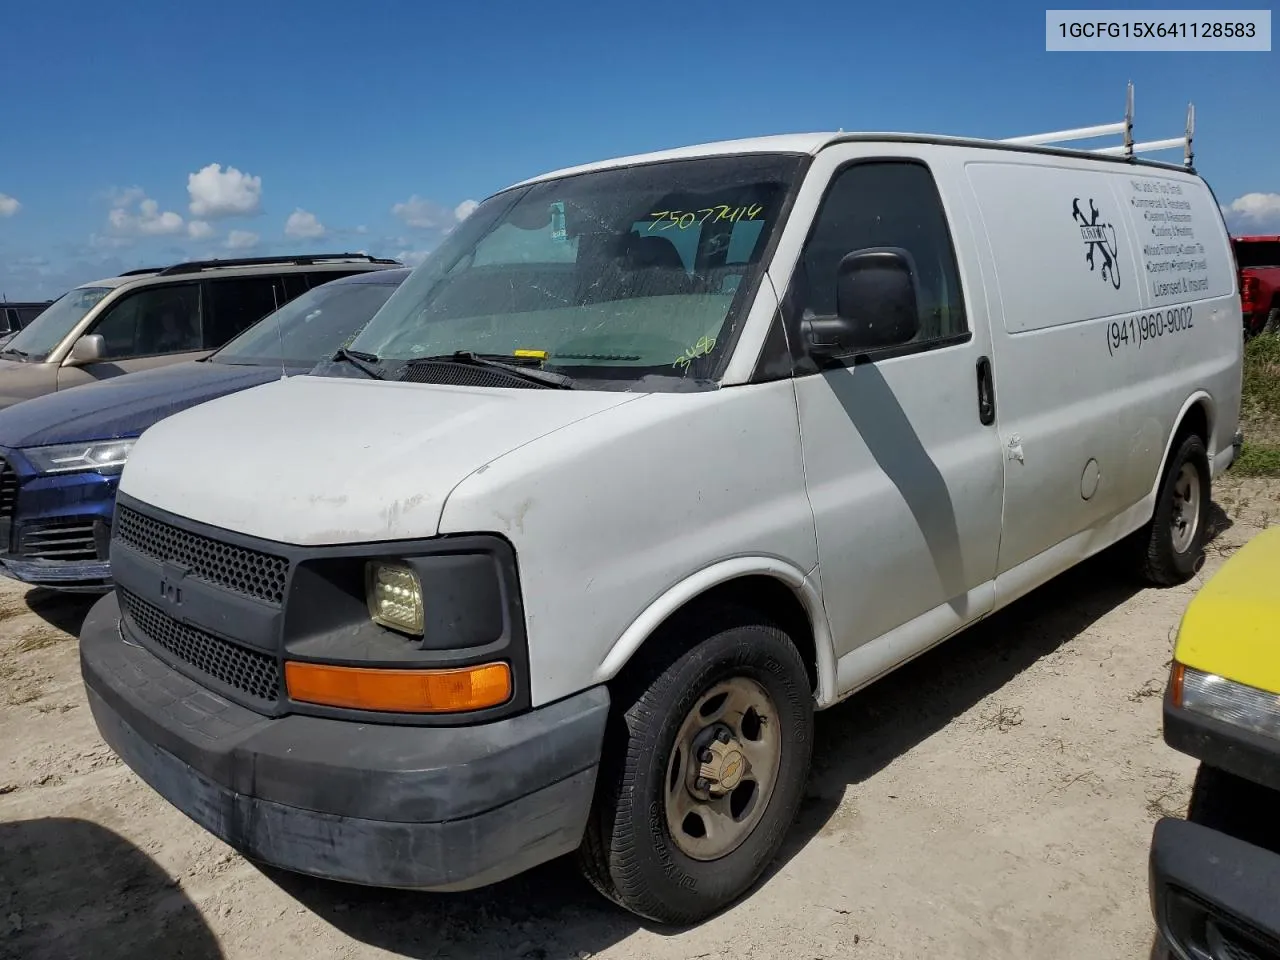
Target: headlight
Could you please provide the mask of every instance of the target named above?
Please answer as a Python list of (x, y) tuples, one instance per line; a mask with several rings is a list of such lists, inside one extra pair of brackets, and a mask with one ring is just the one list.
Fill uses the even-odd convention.
[(40, 473), (53, 474), (83, 471), (96, 471), (103, 474), (116, 474), (120, 473), (137, 438), (129, 439), (65, 444), (28, 448), (21, 451)]
[(1173, 700), (1176, 706), (1251, 731), (1280, 739), (1280, 696), (1212, 674), (1175, 664), (1173, 679)]
[(421, 637), (424, 631), (423, 595), (420, 580), (413, 569), (402, 563), (379, 561), (369, 561), (366, 566), (366, 591), (370, 617), (377, 623), (395, 630)]

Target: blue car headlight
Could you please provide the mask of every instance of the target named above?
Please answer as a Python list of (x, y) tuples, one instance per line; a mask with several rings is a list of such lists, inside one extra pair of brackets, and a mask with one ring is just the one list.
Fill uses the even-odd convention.
[(107, 475), (120, 473), (137, 438), (73, 443), (27, 448), (21, 452), (41, 474), (57, 474), (92, 471)]

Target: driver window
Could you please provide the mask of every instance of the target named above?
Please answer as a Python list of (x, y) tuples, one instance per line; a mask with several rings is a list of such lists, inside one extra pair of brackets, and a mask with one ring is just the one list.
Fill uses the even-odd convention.
[(121, 300), (88, 332), (104, 337), (104, 359), (119, 359), (201, 350), (199, 284), (160, 286), (144, 289)]
[(917, 343), (963, 334), (968, 330), (954, 251), (942, 202), (929, 169), (917, 161), (873, 161), (856, 163), (837, 174), (826, 195), (797, 269), (803, 311), (814, 316), (834, 315), (836, 309), (837, 269), (844, 255), (869, 247), (888, 246), (904, 248), (912, 255), (918, 272), (920, 322)]

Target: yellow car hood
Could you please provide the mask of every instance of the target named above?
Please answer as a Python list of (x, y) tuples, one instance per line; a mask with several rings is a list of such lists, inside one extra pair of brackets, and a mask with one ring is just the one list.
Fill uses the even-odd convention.
[(1216, 675), (1272, 693), (1280, 693), (1280, 526), (1259, 533), (1229, 559), (1195, 595), (1183, 617), (1174, 651), (1175, 660), (1191, 668)]

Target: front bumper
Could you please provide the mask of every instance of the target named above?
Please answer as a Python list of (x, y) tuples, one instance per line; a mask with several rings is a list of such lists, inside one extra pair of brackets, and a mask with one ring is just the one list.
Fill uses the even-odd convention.
[(1250, 958), (1273, 960), (1280, 958), (1280, 855), (1195, 823), (1165, 817), (1155, 824), (1149, 861), (1151, 906), (1160, 935), (1179, 960)]
[(64, 562), (45, 560), (29, 560), (8, 556), (0, 558), (0, 575), (35, 586), (41, 586), (68, 592), (102, 593), (111, 590), (110, 562), (101, 560)]
[(1174, 706), (1171, 690), (1166, 690), (1163, 706), (1163, 734), (1166, 744), (1175, 750), (1254, 783), (1280, 791), (1280, 741)]
[(396, 726), (296, 715), (268, 718), (225, 699), (180, 674), (148, 652), (123, 640), (115, 594), (96, 602), (82, 628), (80, 643), (82, 672), (92, 713), (104, 739), (134, 772), (189, 817), (251, 859), (296, 872), (373, 886), (442, 890), (468, 889), (495, 882), (578, 847), (592, 799), (610, 697), (603, 686), (507, 719), (469, 727)]

